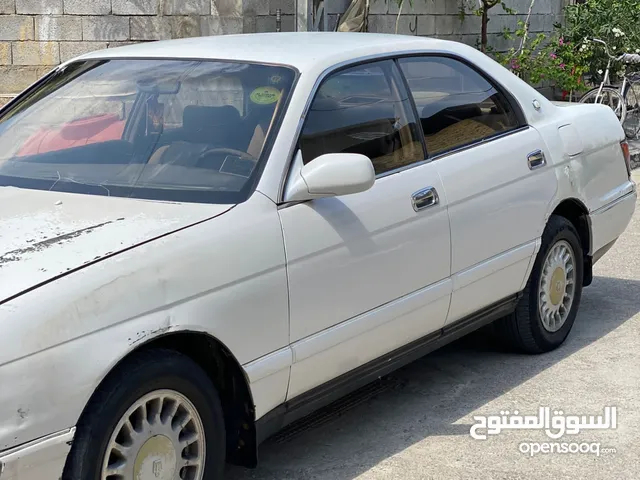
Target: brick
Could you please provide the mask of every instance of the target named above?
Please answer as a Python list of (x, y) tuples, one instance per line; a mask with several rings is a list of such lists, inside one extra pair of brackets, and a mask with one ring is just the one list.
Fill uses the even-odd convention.
[(172, 38), (171, 19), (167, 17), (132, 17), (130, 27), (130, 36), (131, 40), (140, 40), (144, 41), (149, 40), (163, 40)]
[(418, 35), (425, 36), (434, 36), (436, 31), (436, 20), (438, 17), (431, 15), (419, 15), (418, 18)]
[(488, 33), (502, 33), (505, 28), (514, 29), (517, 25), (515, 20), (512, 15), (494, 15), (489, 18), (489, 21), (487, 26), (488, 30)]
[[(377, 33), (381, 33), (396, 34), (396, 29), (397, 15), (373, 15), (369, 17), (369, 31)], [(415, 35), (417, 31), (417, 18), (414, 14), (413, 16), (401, 16), (398, 25), (398, 34)]]
[(530, 17), (530, 21), (529, 32), (541, 32), (545, 31), (545, 17), (549, 17), (546, 15), (533, 15)]
[(480, 37), (479, 32), (478, 34), (470, 35), (462, 35), (461, 38), (461, 42), (472, 47), (480, 48), (479, 47)]
[(246, 15), (246, 13), (243, 17), (243, 33), (255, 33), (256, 31), (256, 17), (252, 15)]
[(172, 36), (174, 38), (181, 38), (196, 37), (201, 35), (201, 27), (198, 17), (188, 17), (174, 17), (170, 19), (171, 24)]
[(62, 0), (16, 0), (16, 12), (19, 14), (63, 14), (63, 4)]
[(345, 13), (348, 7), (351, 4), (351, 0), (333, 0), (325, 3), (326, 11), (329, 15), (336, 14), (341, 14)]
[[(397, 33), (404, 35), (417, 35), (417, 18), (416, 14), (411, 16), (401, 16), (400, 21), (399, 19)], [(394, 34), (395, 32), (395, 24), (394, 26)]]
[(24, 42), (13, 42), (12, 47), (13, 65), (55, 65), (60, 63), (60, 54), (59, 43), (55, 42), (43, 42), (28, 41)]
[(269, 15), (269, 4), (268, 0), (243, 0), (242, 3), (243, 15), (245, 18), (250, 17), (252, 18), (255, 24), (255, 17), (263, 15)]
[(468, 35), (474, 34), (479, 35), (481, 31), (481, 17), (474, 15), (467, 15), (462, 22), (458, 24), (456, 30), (463, 34)]
[(83, 40), (88, 41), (124, 41), (130, 39), (130, 23), (128, 17), (110, 16), (97, 16), (93, 17), (82, 17)]
[(396, 0), (370, 0), (370, 9), (369, 11), (370, 15), (374, 15), (387, 14), (389, 11), (390, 5), (389, 7), (389, 2), (393, 2)]
[(200, 23), (200, 31), (201, 35), (206, 36), (230, 34), (238, 34), (243, 32), (243, 22), (242, 18), (234, 17), (227, 17), (211, 16), (209, 17), (202, 17)]
[[(282, 15), (281, 24), (281, 31), (284, 32), (294, 32), (295, 30), (295, 15)], [(336, 19), (334, 22), (334, 27), (337, 20), (337, 16), (336, 15)]]
[(0, 94), (0, 108), (5, 106), (6, 105), (12, 100), (15, 98), (15, 95), (11, 94)]
[(0, 42), (0, 65), (8, 65), (12, 64), (12, 50), (10, 42)]
[(63, 62), (90, 52), (107, 48), (107, 42), (60, 42), (60, 53), (61, 61)]
[(0, 40), (20, 40), (22, 41), (34, 39), (34, 17), (10, 15), (12, 16), (0, 16)]
[(107, 47), (107, 48), (111, 49), (112, 48), (116, 48), (123, 47), (136, 44), (140, 42), (128, 41), (121, 41), (119, 42), (108, 42)]
[(488, 36), (488, 44), (492, 47), (501, 52), (507, 51), (510, 48), (515, 45), (516, 40), (510, 40), (506, 39), (501, 35), (496, 34), (492, 34)]
[(269, 0), (270, 14), (275, 15), (278, 9), (280, 9), (283, 15), (288, 14), (295, 14), (295, 0)]
[(438, 15), (445, 15), (447, 12), (447, 2), (452, 0), (429, 0), (430, 6), (430, 13)]
[(438, 16), (436, 19), (436, 35), (440, 36), (443, 35), (449, 35), (453, 34), (455, 29), (460, 22), (458, 18), (454, 16), (444, 15), (446, 16)]
[[(270, 16), (261, 16), (256, 18), (256, 32), (260, 33), (271, 32), (277, 32), (277, 23), (275, 14)], [(295, 31), (295, 15), (284, 15), (283, 13), (281, 20), (281, 32), (290, 32)]]
[(0, 66), (0, 78), (2, 78), (2, 82), (0, 82), (0, 93), (5, 94), (17, 94), (24, 90), (32, 84), (36, 82), (38, 78), (36, 67), (3, 66)]
[(112, 13), (115, 15), (154, 15), (158, 14), (159, 8), (159, 0), (112, 0)]
[(55, 67), (56, 66), (40, 66), (36, 67), (36, 74), (38, 79), (46, 75), (52, 71)]
[(234, 17), (240, 18), (243, 14), (243, 0), (212, 0), (211, 9), (211, 13), (213, 16), (217, 16), (229, 18)]
[(260, 33), (269, 32), (276, 32), (276, 20), (275, 16), (260, 16), (256, 18), (256, 32)]
[(460, 0), (448, 0), (445, 7), (446, 9), (446, 14), (451, 15), (459, 15), (461, 8), (465, 8), (464, 3)]
[(85, 15), (107, 15), (111, 13), (111, 0), (64, 0), (64, 14)]
[(78, 40), (82, 40), (82, 22), (80, 17), (66, 16), (41, 16), (35, 18), (35, 39), (40, 41), (45, 40), (51, 40), (58, 41), (63, 40), (67, 41)]
[(560, 13), (562, 9), (560, 3), (556, 0), (537, 0), (536, 4), (534, 8), (535, 13), (543, 14)]
[(15, 0), (0, 0), (0, 14), (12, 14), (16, 13), (16, 5)]
[[(413, 15), (417, 14), (421, 15), (432, 14), (436, 13), (435, 8), (435, 0), (413, 0), (413, 7), (408, 0), (404, 0), (404, 5), (402, 8), (402, 15)], [(397, 0), (387, 0), (389, 7), (389, 13), (395, 15), (399, 14), (400, 8)], [(447, 0), (451, 2), (456, 0)]]
[(211, 14), (211, 0), (164, 0), (164, 5), (163, 12), (167, 15), (207, 15)]

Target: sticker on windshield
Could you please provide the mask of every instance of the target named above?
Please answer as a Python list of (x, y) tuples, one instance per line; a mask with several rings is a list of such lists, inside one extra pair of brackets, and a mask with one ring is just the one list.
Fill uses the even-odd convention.
[(250, 96), (251, 101), (256, 104), (263, 105), (267, 105), (275, 103), (279, 100), (281, 95), (281, 91), (273, 87), (259, 87), (252, 92)]

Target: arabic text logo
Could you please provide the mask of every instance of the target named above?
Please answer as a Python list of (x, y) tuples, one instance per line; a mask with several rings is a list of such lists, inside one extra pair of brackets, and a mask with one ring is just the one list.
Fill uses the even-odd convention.
[(600, 429), (617, 429), (617, 408), (606, 406), (604, 410), (604, 415), (565, 415), (562, 410), (552, 410), (548, 407), (540, 407), (537, 415), (520, 415), (516, 409), (511, 415), (509, 411), (501, 411), (500, 415), (480, 416), (473, 416), (475, 423), (470, 430), (470, 435), (477, 440), (486, 440), (488, 435), (496, 435), (505, 430), (544, 430), (549, 438), (554, 439), (562, 438), (565, 434), (570, 435), (577, 435), (581, 430)]

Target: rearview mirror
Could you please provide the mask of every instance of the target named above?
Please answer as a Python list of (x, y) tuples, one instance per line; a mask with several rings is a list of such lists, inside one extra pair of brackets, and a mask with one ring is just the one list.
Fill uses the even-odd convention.
[(370, 189), (375, 181), (375, 172), (371, 161), (367, 156), (356, 154), (338, 153), (336, 154), (325, 154), (317, 158), (300, 168), (298, 174), (291, 178), (291, 182), (287, 190), (285, 201), (303, 201), (318, 198), (338, 196), (359, 193)]

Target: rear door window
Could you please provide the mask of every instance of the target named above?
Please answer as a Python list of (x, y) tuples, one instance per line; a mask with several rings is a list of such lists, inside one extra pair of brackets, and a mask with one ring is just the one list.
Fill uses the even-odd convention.
[(505, 96), (487, 79), (475, 70), (458, 60), (446, 57), (426, 56), (401, 59), (399, 63), (408, 83), (410, 91), (415, 101), (425, 135), (427, 147), (430, 156), (434, 156), (487, 139), (491, 137), (521, 127), (515, 110)]

